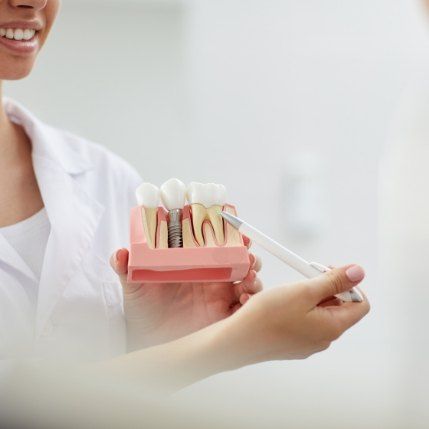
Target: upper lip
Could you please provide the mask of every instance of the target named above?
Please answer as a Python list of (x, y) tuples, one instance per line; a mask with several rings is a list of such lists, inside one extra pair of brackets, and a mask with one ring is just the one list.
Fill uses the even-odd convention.
[(5, 23), (0, 23), (0, 28), (9, 29), (33, 29), (37, 31), (40, 31), (43, 27), (43, 26), (41, 22), (37, 20), (33, 20), (31, 21), (17, 21)]

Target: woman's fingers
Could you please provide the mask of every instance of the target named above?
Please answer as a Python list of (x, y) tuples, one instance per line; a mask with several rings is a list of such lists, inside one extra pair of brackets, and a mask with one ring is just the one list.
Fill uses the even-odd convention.
[(262, 291), (263, 287), (262, 281), (257, 277), (257, 273), (253, 270), (251, 270), (246, 278), (241, 282), (234, 285), (234, 290), (236, 298), (240, 301), (240, 297), (244, 294), (252, 295)]
[(342, 301), (338, 298), (332, 297), (325, 300), (318, 304), (319, 307), (324, 307), (337, 306), (342, 305), (343, 301)]
[(231, 309), (232, 314), (233, 314), (239, 310), (242, 306), (240, 303), (236, 303), (236, 305), (235, 303)]
[(234, 285), (234, 289), (237, 300), (238, 300), (243, 293), (248, 293), (248, 290), (256, 279), (256, 272), (252, 270), (251, 270), (243, 281), (240, 282)]
[(370, 305), (367, 299), (364, 297), (364, 301), (360, 303), (350, 302), (344, 303), (339, 306), (334, 306), (324, 309), (332, 319), (332, 321), (335, 327), (340, 330), (340, 334), (348, 329), (354, 325), (362, 319), (370, 310)]
[(131, 294), (138, 290), (142, 286), (137, 283), (128, 283), (127, 277), (128, 271), (128, 267), (129, 251), (123, 248), (114, 253), (111, 257), (110, 262), (113, 269), (119, 277), (124, 293)]
[(249, 254), (250, 264), (250, 270), (257, 271), (255, 272), (260, 272), (262, 268), (262, 263), (261, 259), (257, 256), (251, 253)]
[(260, 278), (256, 277), (253, 282), (247, 283), (244, 284), (244, 292), (251, 294), (255, 294), (261, 292), (263, 289), (263, 284)]
[(253, 255), (255, 259), (253, 266), (253, 270), (257, 272), (260, 272), (262, 268), (262, 261), (260, 257), (255, 255)]
[(344, 292), (348, 291), (353, 287), (357, 285), (364, 279), (365, 275), (363, 268), (357, 265), (353, 265), (329, 271), (318, 277), (302, 283), (307, 292), (308, 302), (310, 308), (315, 306), (329, 298)]
[(369, 302), (363, 294), (364, 302), (343, 302), (333, 297), (340, 293), (347, 291), (356, 286), (362, 281), (365, 276), (364, 270), (360, 266), (352, 265), (334, 270), (307, 283), (311, 288), (311, 299), (319, 304), (312, 308), (317, 314), (321, 315), (333, 339), (337, 338), (344, 332), (361, 320), (370, 310)]
[(127, 249), (120, 249), (111, 256), (110, 263), (114, 271), (117, 273), (121, 280), (121, 282), (126, 282), (127, 275), (128, 271), (128, 261), (129, 253)]
[(240, 304), (243, 305), (250, 299), (250, 295), (246, 293), (245, 293), (240, 296)]

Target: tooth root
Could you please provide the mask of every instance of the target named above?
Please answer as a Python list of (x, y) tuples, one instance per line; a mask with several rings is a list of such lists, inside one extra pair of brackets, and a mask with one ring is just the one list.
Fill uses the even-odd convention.
[(148, 241), (148, 243), (151, 248), (155, 248), (156, 239), (157, 221), (157, 215), (158, 209), (156, 208), (144, 208), (145, 215), (146, 221), (144, 224), (145, 234)]
[(203, 223), (207, 217), (207, 209), (203, 205), (199, 204), (192, 204), (192, 221), (195, 239), (201, 247), (205, 246), (205, 243), (202, 231), (203, 227)]
[[(231, 247), (243, 246), (243, 240), (241, 235), (239, 231), (231, 226), (230, 224), (226, 223), (226, 230), (225, 228), (226, 236), (226, 246)], [(225, 212), (236, 216), (237, 215), (236, 211), (233, 207), (226, 205), (223, 209)]]
[(157, 219), (156, 242), (156, 249), (168, 249), (168, 231), (167, 212), (161, 207), (158, 208)]
[(208, 214), (208, 218), (212, 225), (217, 242), (220, 247), (225, 244), (224, 226), (223, 219), (220, 214), (222, 211), (222, 206), (212, 206), (207, 210)]
[(157, 237), (156, 248), (159, 249), (168, 249), (168, 225), (166, 221), (161, 221), (158, 225)]
[(208, 247), (217, 247), (217, 243), (215, 238), (213, 229), (211, 224), (207, 221), (206, 220), (203, 224), (203, 230), (205, 242), (205, 246)]
[(143, 207), (141, 208), (142, 212), (142, 219), (144, 234), (147, 243), (149, 247), (154, 248), (155, 246), (155, 241), (152, 239), (149, 226), (150, 222), (151, 214), (146, 208)]
[(190, 218), (187, 218), (182, 221), (183, 248), (196, 248), (197, 244), (195, 243), (192, 225), (191, 220)]

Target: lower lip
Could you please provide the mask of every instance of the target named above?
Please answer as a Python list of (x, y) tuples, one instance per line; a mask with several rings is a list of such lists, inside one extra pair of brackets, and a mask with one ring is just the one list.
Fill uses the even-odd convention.
[(0, 36), (0, 44), (6, 47), (11, 51), (15, 52), (17, 54), (30, 54), (35, 52), (38, 48), (38, 38), (37, 33), (32, 39), (28, 40), (23, 40), (19, 41)]

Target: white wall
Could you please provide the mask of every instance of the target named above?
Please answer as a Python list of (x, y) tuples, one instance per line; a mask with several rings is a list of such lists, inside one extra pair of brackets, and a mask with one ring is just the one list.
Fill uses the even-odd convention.
[[(354, 416), (357, 422), (388, 408), (390, 366), (385, 359), (389, 345), (383, 340), (383, 296), (389, 288), (377, 280), (377, 186), (378, 164), (395, 104), (411, 70), (422, 61), (428, 47), (417, 3), (404, 0), (303, 0), (207, 0), (154, 2), (122, 1), (105, 2), (64, 2), (62, 15), (35, 73), (24, 82), (7, 84), (7, 93), (18, 98), (50, 123), (76, 131), (120, 153), (139, 169), (145, 179), (158, 183), (173, 175), (186, 180), (216, 180), (226, 184), (242, 215), (310, 258), (334, 265), (357, 261), (366, 266), (369, 274), (365, 287), (373, 304), (372, 315), (327, 352), (304, 363), (269, 364), (218, 377), (188, 391), (187, 395), (217, 393), (235, 397), (231, 409), (247, 409), (262, 401), (263, 415), (282, 418), (305, 415), (309, 422), (317, 413), (327, 418), (338, 412), (338, 404), (346, 406), (350, 413), (338, 416), (337, 423)], [(310, 193), (319, 192), (325, 197), (310, 209), (321, 214), (309, 219), (322, 227), (319, 234), (310, 233), (305, 240), (289, 226), (289, 214), (296, 204), (287, 197), (287, 185), (295, 160), (309, 157), (317, 164), (317, 180), (309, 178)], [(268, 285), (298, 278), (285, 267), (260, 251), (266, 258), (264, 278)], [(352, 396), (369, 413), (358, 413), (349, 403)], [(360, 364), (350, 371), (349, 360)], [(314, 414), (307, 411), (310, 402)]]
[[(403, 424), (401, 409), (393, 407), (398, 368), (389, 363), (392, 351), (385, 334), (390, 330), (382, 295), (389, 294), (389, 286), (377, 277), (377, 247), (378, 167), (390, 122), (398, 98), (407, 81), (409, 72), (425, 60), (427, 55), (426, 33), (417, 3), (385, 0), (356, 2), (328, 0), (324, 1), (211, 1), (197, 0), (191, 13), (189, 37), (194, 115), (192, 130), (201, 146), (193, 149), (203, 158), (209, 150), (211, 156), (201, 169), (211, 178), (228, 157), (235, 163), (222, 168), (222, 176), (240, 204), (240, 211), (249, 219), (311, 257), (337, 264), (359, 260), (367, 269), (369, 274), (365, 286), (372, 303), (372, 314), (325, 354), (304, 363), (268, 364), (208, 381), (206, 392), (217, 387), (220, 398), (228, 390), (230, 397), (238, 398), (231, 405), (231, 410), (261, 401), (264, 407), (246, 410), (257, 419), (278, 419), (290, 422), (305, 421), (310, 428), (320, 419), (330, 422), (330, 427), (358, 427), (365, 424), (382, 425)], [(327, 219), (323, 233), (304, 242), (282, 227), (282, 183), (290, 168), (290, 159), (298, 158), (301, 151), (320, 158), (320, 169), (325, 172), (325, 203), (319, 207)], [(292, 278), (290, 272), (267, 257), (266, 274), (269, 283)], [(191, 390), (199, 394), (201, 386)], [(349, 362), (357, 363), (352, 369)]]

